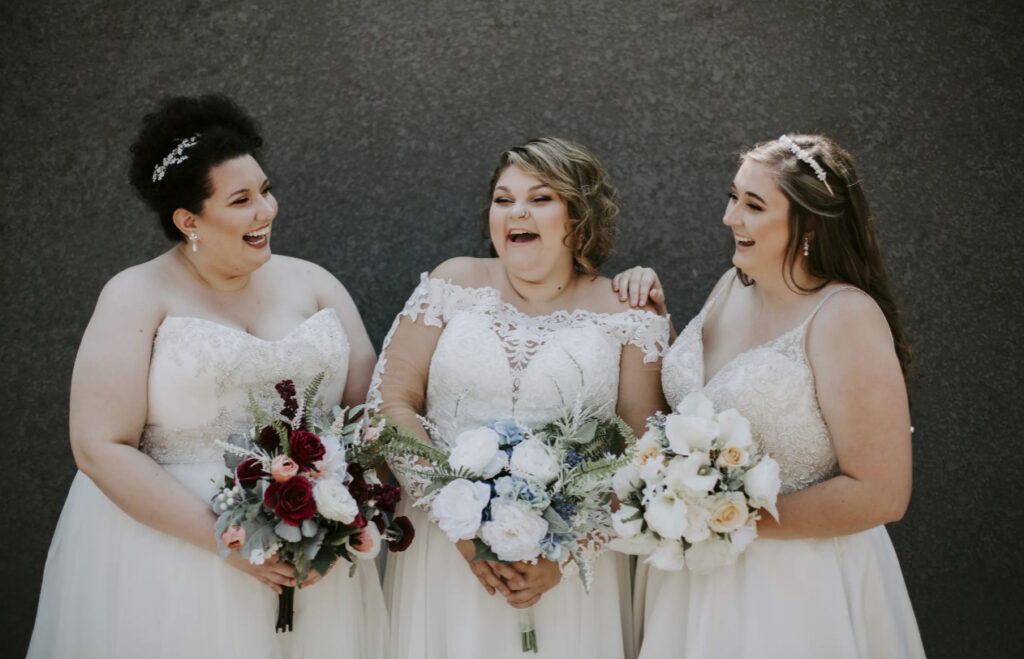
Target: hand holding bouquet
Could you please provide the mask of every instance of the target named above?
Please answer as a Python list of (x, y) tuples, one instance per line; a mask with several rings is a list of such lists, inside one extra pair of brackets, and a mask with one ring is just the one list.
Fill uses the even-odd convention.
[[(322, 372), (310, 383), (299, 400), (291, 379), (275, 385), (283, 404), (279, 413), (264, 412), (250, 395), (250, 411), (256, 423), (248, 433), (231, 436), (223, 445), (226, 465), (231, 474), (211, 503), (218, 516), (215, 528), (222, 557), (234, 550), (256, 565), (273, 556), (294, 566), (294, 574), (301, 585), (312, 569), (324, 575), (339, 557), (347, 560), (376, 558), (382, 542), (387, 542), (391, 551), (403, 551), (415, 535), (408, 518), (393, 516), (401, 493), (397, 487), (379, 482), (374, 471), (374, 452), (359, 442), (364, 423), (352, 420), (359, 414), (359, 407), (348, 412), (335, 407), (333, 424), (325, 425), (316, 416), (314, 401), (323, 376)], [(277, 630), (291, 630), (294, 589), (288, 587), (280, 597)]]
[(630, 462), (615, 473), (612, 483), (621, 505), (611, 518), (619, 538), (612, 542), (612, 548), (628, 553), (649, 554), (645, 561), (660, 569), (672, 572), (686, 567), (695, 572), (705, 572), (734, 562), (738, 556), (756, 537), (756, 524), (761, 510), (766, 510), (777, 519), (776, 501), (780, 487), (779, 464), (769, 456), (759, 454), (751, 436), (749, 422), (733, 408), (715, 414), (713, 403), (701, 393), (692, 393), (683, 400), (677, 412), (669, 415), (658, 414), (648, 419), (648, 430), (634, 445)]

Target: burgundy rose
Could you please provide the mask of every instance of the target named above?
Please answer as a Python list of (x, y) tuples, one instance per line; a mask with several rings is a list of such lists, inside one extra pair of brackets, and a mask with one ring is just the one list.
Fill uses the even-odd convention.
[(275, 452), (279, 449), (280, 443), (280, 438), (275, 428), (271, 425), (266, 425), (260, 432), (257, 442), (259, 446), (268, 452)]
[(314, 463), (322, 459), (325, 453), (325, 448), (317, 436), (307, 431), (298, 430), (292, 432), (289, 439), (291, 457), (299, 466), (302, 470), (309, 470), (313, 468)]
[(271, 509), (286, 523), (293, 526), (299, 526), (303, 520), (311, 519), (316, 512), (316, 504), (313, 495), (313, 484), (303, 476), (296, 476), (284, 482), (273, 482), (267, 488), (264, 494), (264, 505)]
[(389, 541), (388, 546), (390, 551), (399, 552), (406, 550), (410, 545), (415, 535), (414, 527), (408, 517), (402, 516), (398, 516), (393, 519), (393, 523), (396, 528), (402, 535), (395, 540)]
[(240, 484), (243, 488), (251, 488), (262, 478), (268, 476), (260, 461), (254, 458), (248, 457), (235, 469), (236, 484)]

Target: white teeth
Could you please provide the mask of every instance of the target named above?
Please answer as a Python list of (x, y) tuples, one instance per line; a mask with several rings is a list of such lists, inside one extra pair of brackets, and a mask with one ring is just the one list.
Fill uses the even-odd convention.
[(245, 234), (245, 237), (253, 238), (260, 237), (266, 235), (270, 232), (270, 225), (267, 226), (260, 230), (249, 234)]
[(532, 233), (525, 230), (513, 230), (510, 232), (510, 236), (517, 236)]

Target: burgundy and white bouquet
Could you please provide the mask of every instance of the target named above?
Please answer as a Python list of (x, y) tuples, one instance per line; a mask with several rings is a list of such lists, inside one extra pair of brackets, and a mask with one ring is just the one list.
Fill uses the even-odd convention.
[[(532, 429), (513, 420), (496, 421), (461, 432), (448, 446), (427, 444), (407, 434), (390, 422), (384, 426), (380, 438), (388, 453), (415, 460), (393, 462), (393, 467), (411, 480), (425, 484), (425, 490), (416, 505), (427, 509), (451, 541), (472, 540), (477, 550), (473, 560), (487, 560), (507, 563), (545, 558), (564, 565), (575, 562), (585, 588), (589, 591), (593, 575), (592, 554), (588, 549), (597, 538), (613, 536), (610, 513), (612, 473), (626, 461), (621, 449), (633, 441), (631, 429), (620, 418), (598, 418), (578, 405), (556, 421)], [(520, 613), (522, 652), (538, 652), (531, 608)], [(428, 423), (424, 424), (435, 437), (438, 431)]]
[(760, 452), (752, 438), (748, 420), (733, 408), (715, 414), (713, 402), (701, 393), (688, 394), (674, 414), (658, 414), (648, 419), (648, 431), (630, 448), (632, 460), (616, 472), (612, 481), (621, 506), (611, 517), (618, 537), (610, 546), (625, 553), (649, 554), (644, 561), (664, 571), (678, 571), (686, 567), (694, 572), (706, 572), (732, 563), (757, 536), (756, 523), (763, 509), (777, 519), (776, 501), (780, 487), (779, 466), (773, 458)]
[[(371, 560), (377, 556), (384, 541), (392, 552), (405, 550), (415, 535), (409, 519), (393, 514), (401, 494), (398, 487), (380, 482), (374, 470), (379, 457), (371, 446), (360, 441), (366, 423), (358, 419), (362, 406), (348, 410), (334, 407), (330, 424), (317, 410), (316, 395), (323, 378), (323, 372), (311, 381), (299, 399), (292, 380), (280, 381), (275, 387), (283, 405), (277, 413), (261, 409), (250, 392), (249, 408), (255, 425), (246, 433), (232, 435), (223, 443), (225, 464), (231, 475), (226, 477), (222, 489), (213, 497), (212, 506), (218, 517), (215, 528), (222, 558), (234, 550), (255, 565), (272, 558), (292, 564), (299, 584), (307, 578), (311, 568), (324, 575), (339, 557), (351, 562), (355, 559)], [(294, 589), (288, 586), (280, 596), (277, 630), (286, 631), (292, 628)]]

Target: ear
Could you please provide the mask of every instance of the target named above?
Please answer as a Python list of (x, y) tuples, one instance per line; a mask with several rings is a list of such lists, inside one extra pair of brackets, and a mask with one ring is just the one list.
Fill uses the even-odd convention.
[(172, 215), (172, 220), (174, 224), (182, 233), (186, 237), (196, 230), (196, 222), (195, 215), (189, 211), (183, 208), (177, 208)]

